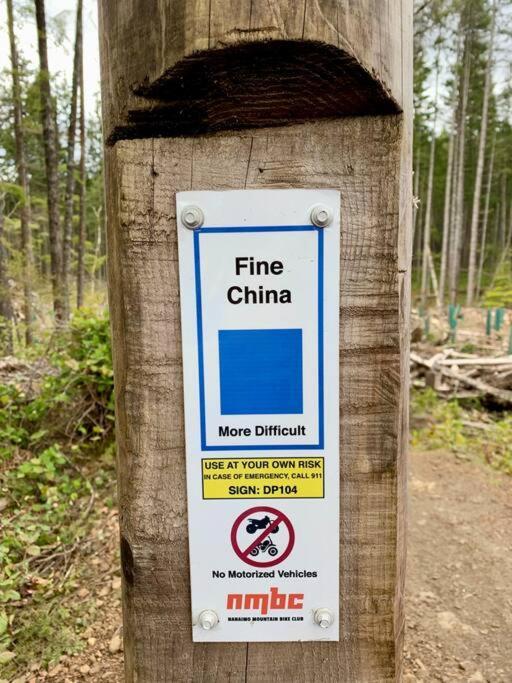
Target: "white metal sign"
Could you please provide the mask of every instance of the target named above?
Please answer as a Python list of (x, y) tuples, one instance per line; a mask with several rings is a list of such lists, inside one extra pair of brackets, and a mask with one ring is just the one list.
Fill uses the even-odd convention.
[(195, 641), (262, 641), (339, 640), (339, 265), (340, 217), (339, 192), (331, 190), (246, 190), (242, 191), (177, 193), (177, 204), (185, 405), (185, 416), (193, 635)]

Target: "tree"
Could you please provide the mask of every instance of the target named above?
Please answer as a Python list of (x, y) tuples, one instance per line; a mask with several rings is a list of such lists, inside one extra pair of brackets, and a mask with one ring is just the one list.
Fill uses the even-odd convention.
[(80, 118), (79, 116), (80, 140), (79, 182), (79, 210), (78, 233), (77, 264), (77, 308), (83, 307), (84, 297), (85, 265), (86, 231), (86, 168), (85, 164), (86, 156), (85, 106), (84, 95), (83, 60), (83, 50), (80, 49), (79, 81), (80, 89)]
[(423, 254), (422, 269), (421, 292), (421, 302), (424, 309), (427, 304), (428, 282), (428, 273), (432, 273), (433, 267), (430, 245), (431, 229), (432, 200), (433, 190), (434, 174), (436, 139), (436, 130), (438, 103), (439, 58), (440, 44), (438, 42), (436, 63), (435, 67), (436, 71), (435, 94), (434, 109), (430, 148), (427, 194), (425, 220), (423, 238)]
[(69, 319), (70, 311), (70, 298), (69, 289), (71, 262), (71, 253), (73, 229), (73, 205), (75, 185), (75, 147), (77, 112), (77, 98), (79, 74), (82, 62), (82, 22), (83, 0), (77, 0), (75, 42), (69, 119), (67, 143), (65, 202), (64, 228), (63, 233), (62, 274), (63, 296), (63, 313), (65, 321)]
[(2, 340), (5, 344), (5, 348), (8, 353), (12, 353), (13, 347), (13, 339), (11, 323), (13, 319), (13, 310), (7, 274), (7, 255), (4, 240), (4, 225), (5, 195), (4, 190), (0, 188), (0, 312), (1, 324), (6, 326), (4, 338)]
[(47, 195), (49, 239), (52, 290), (53, 294), (53, 307), (57, 325), (65, 319), (64, 302), (64, 291), (62, 275), (62, 239), (59, 208), (58, 142), (58, 137), (49, 76), (45, 6), (44, 0), (35, 0), (35, 5), (38, 36), (38, 48), (40, 67), (39, 82), (41, 105), (41, 118), (45, 156)]
[(487, 230), (489, 215), (490, 204), (493, 176), (496, 147), (496, 129), (493, 135), (491, 149), (488, 172), (487, 184), (482, 225), (481, 245), (480, 250), (478, 272), (477, 279), (476, 294), (477, 298), (480, 298), (481, 292), (483, 268), (485, 257)]
[(22, 194), (20, 206), (21, 244), (22, 274), (23, 284), (23, 309), (25, 321), (25, 338), (27, 346), (32, 343), (32, 324), (31, 285), (33, 260), (31, 230), (30, 224), (31, 218), (30, 193), (25, 146), (25, 139), (23, 125), (22, 99), (19, 69), (19, 61), (14, 28), (13, 0), (7, 0), (7, 18), (10, 48), (10, 53), (12, 76), (12, 100), (15, 142), (15, 154), (17, 174), (17, 179)]
[(496, 18), (496, 0), (493, 4), (492, 16), (485, 81), (482, 112), (477, 165), (476, 172), (475, 187), (473, 196), (472, 217), (471, 221), (469, 261), (466, 306), (472, 306), (475, 287), (476, 261), (479, 220), (483, 174), (486, 148), (490, 98), (492, 79), (492, 71)]
[[(455, 148), (456, 126), (456, 110), (457, 88), (453, 82), (450, 108), (453, 113), (448, 143), (448, 155), (445, 182), (444, 203), (442, 227), (442, 239), (441, 258), (439, 288), (439, 297), (441, 304), (444, 302), (447, 268), (449, 255), (451, 216), (452, 208), (452, 184), (454, 165)], [(458, 45), (457, 52), (457, 60), (460, 52)]]
[[(461, 254), (461, 244), (464, 209), (464, 185), (465, 177), (464, 173), (466, 133), (466, 120), (471, 62), (471, 54), (468, 34), (465, 33), (463, 53), (464, 57), (464, 63), (459, 91), (459, 97), (457, 127), (457, 161), (455, 169), (455, 189), (453, 217), (453, 231), (450, 248), (450, 267), (449, 276), (450, 300), (452, 304), (456, 303)], [(462, 31), (464, 28), (464, 24), (461, 19)]]

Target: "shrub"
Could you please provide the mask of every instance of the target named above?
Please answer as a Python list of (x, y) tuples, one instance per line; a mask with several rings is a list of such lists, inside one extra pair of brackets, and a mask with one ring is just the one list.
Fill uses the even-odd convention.
[[(95, 498), (95, 490), (111, 482), (112, 455), (110, 447), (113, 423), (113, 381), (108, 318), (84, 311), (74, 316), (69, 329), (54, 339), (50, 350), (46, 349), (47, 368), (34, 389), (31, 382), (21, 377), (8, 384), (0, 384), (0, 507), (2, 517), (2, 534), (0, 540), (0, 663), (13, 673), (23, 660), (21, 643), (30, 642), (34, 619), (41, 619), (48, 631), (47, 610), (60, 610), (58, 598), (66, 589), (66, 584), (56, 579), (68, 567), (70, 559), (88, 532), (88, 516)], [(50, 628), (44, 645), (50, 656), (74, 641), (70, 636), (58, 644), (55, 639), (59, 630), (57, 626)], [(32, 606), (32, 618), (20, 607)], [(43, 353), (40, 346), (33, 354)]]
[(37, 445), (44, 446), (64, 439), (73, 445), (90, 446), (103, 443), (111, 434), (114, 420), (113, 379), (108, 318), (104, 316), (94, 316), (91, 311), (83, 311), (73, 317), (69, 331), (57, 338), (50, 354), (48, 372), (42, 379), (35, 395), (29, 396), (27, 387), (18, 384), (0, 385), (0, 458), (6, 459), (12, 457), (14, 449), (34, 449)]

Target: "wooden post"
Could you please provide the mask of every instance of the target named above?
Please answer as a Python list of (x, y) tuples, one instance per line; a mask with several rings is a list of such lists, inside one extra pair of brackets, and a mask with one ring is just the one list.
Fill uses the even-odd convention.
[[(107, 189), (109, 290), (115, 370), (126, 680), (150, 683), (177, 681), (341, 681), (382, 683), (401, 679), (405, 546), (405, 458), (408, 430), (408, 380), (410, 245), (412, 211), (411, 164), (412, 0), (275, 0), (255, 3), (250, 0), (101, 0), (99, 9)], [(340, 545), (341, 641), (328, 643), (191, 643), (181, 348), (175, 198), (176, 191), (198, 189), (335, 188), (341, 192), (340, 460), (341, 464)]]

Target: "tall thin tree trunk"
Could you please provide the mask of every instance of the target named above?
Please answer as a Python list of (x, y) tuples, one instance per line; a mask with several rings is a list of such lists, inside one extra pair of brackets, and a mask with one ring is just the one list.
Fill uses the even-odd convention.
[(421, 288), (421, 303), (423, 308), (427, 306), (428, 286), (430, 243), (433, 185), (435, 161), (436, 135), (437, 114), (438, 106), (438, 90), (439, 68), (439, 50), (436, 61), (436, 77), (434, 103), (434, 113), (431, 137), (427, 191), (427, 195), (423, 241), (422, 273)]
[(85, 144), (85, 112), (84, 89), (83, 66), (83, 52), (81, 49), (81, 56), (79, 76), (80, 90), (80, 118), (79, 122), (80, 132), (80, 151), (79, 174), (79, 211), (78, 234), (78, 243), (77, 284), (77, 308), (83, 307), (84, 299), (85, 265), (85, 253), (86, 231), (85, 217), (86, 197)]
[(96, 286), (96, 282), (99, 278), (98, 270), (98, 265), (101, 253), (102, 242), (101, 238), (102, 234), (102, 208), (100, 207), (94, 210), (96, 221), (96, 229), (95, 244), (91, 282), (91, 290), (93, 294)]
[(30, 191), (26, 160), (25, 145), (22, 117), (22, 100), (19, 67), (19, 61), (14, 28), (13, 1), (7, 0), (7, 10), (11, 65), (12, 69), (12, 94), (14, 117), (15, 151), (18, 184), (21, 186), (23, 196), (20, 208), (21, 250), (23, 289), (23, 310), (25, 321), (25, 341), (27, 345), (31, 344), (33, 339), (32, 328), (32, 296), (31, 287), (33, 264), (32, 244), (30, 223), (31, 219)]
[(499, 245), (501, 214), (501, 204), (499, 201), (497, 207), (495, 211), (492, 242), (493, 246), (492, 262), (493, 278), (491, 284), (492, 286), (494, 282), (494, 276), (498, 259), (498, 253), (503, 251), (499, 249)]
[(505, 247), (506, 232), (507, 220), (507, 180), (506, 171), (503, 169), (501, 177), (501, 217), (499, 227), (499, 244), (501, 252), (503, 252)]
[(421, 145), (418, 141), (416, 160), (414, 171), (414, 178), (413, 197), (414, 201), (413, 216), (413, 223), (412, 244), (415, 245), (416, 228), (420, 204), (419, 192), (420, 184), (421, 151)]
[(50, 85), (48, 61), (46, 25), (44, 0), (35, 0), (36, 18), (38, 34), (38, 47), (40, 66), (39, 84), (41, 103), (41, 110), (45, 159), (47, 187), (48, 219), (50, 250), (51, 276), (54, 313), (57, 325), (64, 320), (62, 270), (62, 240), (59, 210), (58, 144), (58, 139)]
[[(451, 95), (450, 108), (452, 118), (448, 144), (448, 152), (443, 217), (443, 228), (440, 271), (439, 288), (439, 297), (440, 305), (444, 304), (448, 264), (449, 260), (453, 205), (453, 183), (456, 134), (457, 118), (457, 97), (458, 89), (454, 81)], [(457, 43), (456, 58), (455, 64), (459, 62), (461, 47), (461, 41), (459, 36)]]
[(423, 229), (422, 261), (421, 280), (421, 288), (420, 292), (421, 300), (421, 304), (424, 308), (427, 304), (428, 292), (429, 262), (429, 258), (431, 231), (431, 217), (432, 205), (433, 183), (435, 160), (435, 147), (436, 143), (435, 130), (433, 130), (430, 146), (429, 164), (427, 190), (425, 213), (425, 219)]
[[(443, 230), (441, 256), (439, 288), (439, 298), (441, 305), (444, 301), (448, 255), (449, 246), (450, 240), (450, 225), (451, 203), (452, 183), (455, 140), (455, 121), (454, 119), (449, 138), (448, 147), (448, 156), (446, 177), (443, 220)], [(452, 108), (455, 110), (455, 101)]]
[(512, 203), (511, 201), (510, 210), (510, 225), (507, 226), (503, 224), (503, 220), (507, 215), (506, 206), (504, 213), (499, 220), (500, 227), (499, 228), (504, 240), (502, 248), (500, 250), (500, 254), (495, 267), (491, 284), (492, 288), (503, 265), (509, 256), (509, 253), (512, 242)]
[(497, 276), (505, 259), (504, 243), (502, 246), (501, 242), (503, 222), (503, 215), (501, 203), (498, 204), (495, 215), (493, 234), (494, 249), (492, 269), (493, 273), (490, 285), (491, 290), (494, 287)]
[(13, 343), (12, 322), (14, 317), (11, 297), (7, 274), (7, 255), (5, 247), (4, 222), (5, 193), (0, 189), (0, 307), (1, 327), (5, 327), (5, 335), (3, 341), (5, 340), (5, 351), (12, 354), (13, 348)]
[(481, 247), (480, 246), (479, 262), (477, 280), (477, 288), (476, 293), (477, 299), (480, 299), (482, 282), (483, 267), (485, 259), (486, 242), (490, 203), (495, 156), (496, 144), (496, 128), (493, 134), (491, 149), (491, 153), (489, 163), (488, 176), (482, 224)]
[(37, 219), (37, 233), (39, 237), (37, 245), (38, 262), (39, 262), (40, 269), (38, 274), (44, 282), (49, 279), (49, 270), (48, 263), (46, 258), (49, 253), (49, 243), (47, 231), (47, 222), (45, 218), (39, 215)]
[(439, 290), (438, 285), (438, 281), (431, 249), (428, 245), (428, 262), (429, 268), (430, 278), (432, 285), (432, 289), (436, 300), (436, 304), (438, 308), (440, 307)]
[(65, 213), (64, 218), (62, 268), (63, 298), (64, 318), (68, 321), (70, 314), (70, 296), (69, 292), (71, 261), (71, 254), (73, 227), (73, 215), (75, 180), (75, 148), (77, 113), (77, 102), (78, 82), (81, 59), (82, 42), (81, 38), (82, 32), (82, 14), (83, 0), (77, 0), (75, 41), (70, 110), (67, 143), (67, 168), (65, 194)]
[[(416, 244), (413, 251), (413, 256), (414, 270), (420, 272), (422, 261), (422, 248), (423, 240), (424, 222), (425, 206), (424, 202), (420, 202), (418, 209), (418, 229), (417, 233)], [(420, 192), (421, 195), (421, 189)]]
[(451, 247), (451, 259), (449, 276), (450, 300), (452, 304), (456, 304), (460, 263), (460, 255), (464, 207), (464, 174), (466, 119), (470, 71), (470, 54), (469, 37), (466, 35), (464, 49), (464, 66), (460, 91), (459, 106), (458, 129), (457, 133), (458, 141), (458, 149), (456, 171), (456, 191), (454, 211), (453, 237)]
[[(450, 222), (449, 239), (449, 244), (447, 258), (447, 263), (446, 286), (449, 300), (450, 298), (450, 288), (451, 268), (454, 260), (453, 256), (454, 248), (456, 213), (458, 186), (458, 171), (457, 162), (459, 154), (459, 138), (457, 132), (454, 141), (454, 157), (452, 167), (450, 211), (449, 224)], [(456, 128), (458, 127), (459, 107), (457, 107)], [(459, 88), (461, 87), (461, 83), (459, 83)]]
[(506, 258), (509, 256), (509, 253), (512, 242), (512, 200), (510, 203), (509, 222), (506, 239), (505, 247), (503, 257)]
[(473, 303), (475, 284), (476, 262), (481, 196), (488, 123), (489, 104), (491, 89), (493, 56), (495, 33), (496, 9), (496, 2), (493, 3), (489, 48), (486, 69), (483, 98), (482, 113), (479, 141), (479, 145), (474, 192), (473, 197), (472, 214), (470, 234), (470, 243), (466, 305), (470, 307)]

